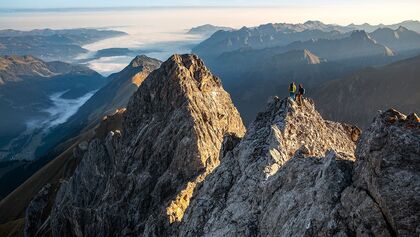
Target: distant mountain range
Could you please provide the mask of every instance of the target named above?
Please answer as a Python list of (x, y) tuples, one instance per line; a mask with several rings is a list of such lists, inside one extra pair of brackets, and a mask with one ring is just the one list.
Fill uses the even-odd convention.
[(362, 127), (366, 127), (371, 122), (370, 118), (376, 114), (380, 110), (384, 110), (387, 108), (397, 108), (402, 111), (412, 111), (420, 114), (420, 56), (404, 60), (378, 68), (367, 68), (354, 73), (339, 80), (330, 81), (315, 89), (308, 95), (314, 98), (322, 115), (326, 118), (353, 124), (357, 124)]
[(106, 79), (94, 71), (82, 66), (76, 66), (60, 62), (45, 62), (37, 58), (30, 56), (5, 56), (0, 58), (0, 111), (2, 111), (0, 118), (0, 159), (32, 159), (34, 147), (40, 144), (39, 137), (34, 134), (45, 132), (43, 131), (58, 123), (67, 116), (76, 110), (79, 103), (83, 103), (88, 93), (98, 89), (106, 83)]
[(389, 48), (383, 45), (379, 44), (373, 39), (364, 31), (353, 31), (349, 37), (338, 39), (313, 39), (308, 41), (300, 42), (296, 42), (289, 45), (283, 48), (284, 52), (285, 51), (300, 49), (308, 49), (323, 58), (330, 60), (339, 60), (353, 58), (376, 56), (393, 56), (395, 53)]
[(369, 34), (363, 30), (357, 30), (357, 27), (330, 25), (317, 21), (309, 21), (302, 24), (267, 24), (252, 28), (243, 27), (239, 30), (231, 31), (219, 31), (193, 49), (193, 52), (201, 56), (215, 74), (221, 77), (227, 90), (241, 113), (245, 123), (249, 123), (254, 117), (259, 108), (264, 104), (268, 95), (287, 95), (287, 86), (292, 80), (310, 87), (316, 87), (327, 81), (340, 78), (369, 66), (381, 66), (420, 54), (420, 34), (401, 26), (395, 29), (385, 28), (378, 28)]
[(9, 30), (0, 30), (0, 55), (32, 55), (46, 61), (58, 60), (72, 62), (77, 55), (88, 52), (81, 46), (108, 38), (126, 35), (126, 33), (120, 31), (108, 30), (86, 29), (79, 29), (57, 30), (45, 29), (26, 31)]
[[(252, 28), (244, 27), (238, 30), (232, 31), (218, 31), (209, 38), (198, 45), (192, 50), (205, 59), (214, 58), (225, 52), (229, 52), (248, 47), (257, 49), (280, 46), (286, 46), (286, 45), (296, 41), (304, 41), (316, 38), (334, 39), (344, 37), (347, 35), (337, 30), (324, 31), (320, 29), (330, 28), (322, 23), (314, 25), (314, 22), (307, 22), (304, 24), (267, 24)], [(335, 29), (334, 25), (331, 29)]]
[[(290, 24), (286, 23), (266, 24), (251, 28), (245, 27), (238, 30), (228, 31), (218, 31), (209, 38), (198, 45), (192, 50), (207, 61), (214, 59), (224, 53), (238, 50), (244, 48), (260, 49), (274, 47), (283, 47), (295, 42), (306, 42), (323, 39), (330, 40), (342, 39), (351, 36), (353, 31), (360, 32), (357, 34), (363, 34), (384, 28), (388, 27), (392, 30), (395, 30), (396, 34), (404, 38), (404, 43), (399, 43), (411, 46), (418, 44), (418, 40), (416, 36), (420, 30), (420, 22), (416, 21), (408, 21), (393, 25), (388, 26), (384, 25), (372, 26), (368, 25), (357, 25), (342, 26), (330, 24), (325, 24), (319, 21), (308, 21), (302, 24)], [(370, 35), (373, 39), (378, 41), (378, 43), (395, 50), (407, 50), (400, 47), (392, 48), (398, 44), (387, 45), (390, 39), (386, 40), (382, 38), (387, 36), (379, 32), (375, 32)], [(364, 30), (366, 33), (360, 33)], [(367, 29), (369, 26), (372, 28)]]
[(415, 50), (420, 48), (420, 34), (414, 31), (409, 30), (406, 28), (401, 26), (395, 30), (388, 28), (380, 28), (369, 34), (370, 36), (380, 44), (385, 45), (393, 50), (397, 52), (402, 52), (410, 50)]
[(372, 25), (367, 23), (359, 25), (353, 24), (348, 25), (347, 28), (351, 29), (352, 30), (363, 30), (368, 32), (372, 32), (380, 28), (390, 28), (394, 30), (398, 29), (401, 25), (403, 27), (411, 30), (420, 33), (420, 21), (414, 20), (409, 20), (398, 23), (389, 25), (382, 24), (374, 25)]
[(217, 26), (209, 24), (204, 24), (206, 25), (203, 25), (191, 28), (187, 33), (188, 34), (192, 34), (206, 36), (210, 36), (214, 33), (221, 30), (224, 31), (231, 31), (235, 29), (230, 27)]
[(287, 95), (287, 84), (293, 81), (303, 84), (308, 87), (316, 87), (327, 81), (337, 79), (368, 66), (379, 66), (394, 62), (420, 53), (419, 48), (406, 53), (399, 53), (379, 43), (364, 31), (354, 31), (350, 36), (338, 39), (320, 39), (294, 43), (281, 47), (271, 47), (260, 49), (246, 48), (224, 53), (213, 59), (207, 59), (207, 63), (214, 73), (221, 77), (227, 90), (231, 93), (232, 98), (241, 113), (245, 123), (249, 123), (270, 95)]

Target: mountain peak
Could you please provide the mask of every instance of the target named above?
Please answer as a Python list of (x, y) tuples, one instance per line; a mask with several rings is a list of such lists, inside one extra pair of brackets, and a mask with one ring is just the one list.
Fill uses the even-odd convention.
[(401, 26), (400, 25), (396, 31), (399, 32), (405, 32), (410, 30), (405, 27)]
[(324, 23), (320, 21), (316, 20), (309, 20), (305, 22), (304, 25), (324, 25)]
[(354, 39), (362, 39), (366, 40), (367, 39), (371, 39), (371, 38), (366, 31), (362, 30), (356, 30), (352, 32), (350, 37)]
[[(132, 97), (124, 114), (121, 133), (116, 131), (108, 134), (105, 140), (94, 140), (90, 142), (87, 154), (81, 162), (74, 176), (67, 183), (62, 185), (57, 197), (56, 204), (51, 215), (53, 235), (66, 236), (66, 233), (73, 233), (81, 223), (89, 228), (82, 231), (88, 231), (87, 235), (107, 235), (102, 226), (112, 224), (113, 234), (149, 236), (156, 232), (160, 236), (167, 236), (176, 223), (180, 222), (194, 190), (219, 163), (219, 154), (224, 135), (232, 133), (241, 138), (245, 131), (242, 121), (228, 94), (222, 87), (218, 78), (211, 74), (200, 59), (194, 55), (174, 55), (149, 75)], [(104, 196), (104, 190), (113, 190)], [(102, 216), (101, 221), (96, 221), (98, 216)], [(109, 206), (114, 206), (111, 211)]]
[(221, 83), (219, 78), (213, 76), (202, 60), (197, 56), (193, 54), (185, 54), (181, 55), (179, 54), (175, 54), (162, 64), (162, 68), (175, 68), (177, 69), (176, 73), (179, 75), (183, 74), (190, 77), (176, 77), (179, 79), (183, 79), (190, 78), (196, 81), (200, 86), (200, 88), (204, 87), (207, 83), (207, 82), (213, 86), (221, 87)]
[(145, 55), (138, 55), (129, 63), (129, 67), (133, 68), (140, 67), (144, 67), (150, 65), (151, 63), (154, 64), (159, 61), (157, 60), (149, 57)]

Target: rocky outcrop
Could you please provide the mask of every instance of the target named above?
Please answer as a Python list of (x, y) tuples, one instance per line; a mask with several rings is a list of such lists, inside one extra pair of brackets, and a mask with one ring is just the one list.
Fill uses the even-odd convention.
[(220, 165), (196, 190), (182, 222), (178, 236), (356, 236), (414, 236), (419, 234), (418, 224), (420, 216), (419, 208), (420, 198), (418, 192), (419, 178), (420, 138), (418, 117), (413, 114), (407, 117), (393, 110), (378, 115), (369, 129), (362, 134), (354, 157), (352, 135), (360, 130), (345, 125), (324, 121), (315, 111), (312, 103), (307, 100), (301, 108), (291, 101), (274, 99), (265, 112), (260, 114), (240, 143), (232, 150), (227, 152)]
[[(246, 135), (242, 140), (231, 152), (227, 152), (221, 164), (196, 191), (195, 195), (184, 217), (179, 236), (254, 236), (258, 235), (267, 236), (302, 236), (311, 216), (318, 216), (317, 223), (325, 224), (325, 220), (336, 214), (334, 210), (335, 203), (331, 204), (332, 200), (339, 200), (339, 194), (351, 181), (351, 167), (348, 163), (354, 159), (355, 144), (351, 139), (351, 126), (323, 120), (316, 110), (311, 100), (305, 100), (303, 107), (289, 99), (281, 100), (275, 97), (264, 112), (259, 114), (255, 122), (251, 124)], [(322, 218), (318, 215), (320, 211), (324, 212)], [(315, 158), (325, 156), (329, 157), (326, 159)], [(312, 226), (314, 232), (320, 230)], [(335, 153), (331, 149), (335, 150), (339, 155)]]
[(43, 236), (50, 231), (49, 219), (49, 215), (54, 201), (57, 190), (60, 187), (59, 182), (53, 184), (49, 183), (45, 185), (33, 199), (26, 210), (25, 217), (24, 235), (28, 237), (31, 236)]
[(416, 236), (420, 234), (420, 193), (420, 123), (417, 115), (411, 114), (407, 117), (395, 110), (388, 110), (375, 118), (373, 123), (361, 138), (357, 150), (357, 158), (352, 186), (348, 188), (342, 198), (346, 211), (351, 217), (351, 222), (356, 226), (352, 227), (357, 234), (369, 233), (378, 236)]
[(227, 93), (223, 89), (219, 79), (212, 75), (198, 58), (192, 55), (174, 55), (157, 70), (151, 73), (141, 85), (129, 102), (122, 124), (122, 130), (111, 131), (104, 140), (98, 139), (91, 141), (82, 161), (69, 181), (63, 184), (58, 192), (51, 216), (52, 233), (56, 236), (105, 236), (136, 235), (155, 236), (170, 235), (181, 220), (188, 205), (194, 189), (219, 163), (219, 154), (224, 135), (231, 133), (241, 137), (245, 130), (241, 120)]
[(124, 114), (126, 110), (126, 108), (120, 108), (122, 109), (117, 109), (113, 114), (106, 116), (103, 117), (101, 122), (95, 129), (95, 137), (101, 139), (105, 139), (109, 132), (112, 131), (117, 130), (121, 130), (122, 128), (122, 122)]

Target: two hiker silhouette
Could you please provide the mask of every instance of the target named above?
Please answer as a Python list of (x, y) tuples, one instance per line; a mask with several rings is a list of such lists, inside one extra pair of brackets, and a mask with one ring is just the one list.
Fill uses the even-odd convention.
[(297, 101), (299, 105), (301, 105), (303, 101), (303, 95), (305, 94), (305, 90), (303, 86), (303, 84), (299, 84), (298, 90), (297, 91), (296, 85), (293, 81), (289, 86), (289, 95), (293, 100)]

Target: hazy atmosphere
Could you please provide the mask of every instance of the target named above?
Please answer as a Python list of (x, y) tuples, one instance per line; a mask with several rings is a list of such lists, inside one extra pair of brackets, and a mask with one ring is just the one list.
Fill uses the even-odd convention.
[(309, 237), (420, 236), (420, 117), (420, 0), (287, 0), (283, 1), (209, 0), (0, 0), (0, 237), (149, 236), (207, 237), (304, 236)]
[[(365, 23), (376, 24), (380, 23), (389, 24), (396, 23), (405, 19), (417, 19), (420, 8), (420, 3), (405, 1), (401, 3), (392, 3), (392, 1), (383, 1), (378, 5), (373, 2), (361, 3), (362, 7), (342, 1), (329, 5), (327, 1), (320, 4), (304, 4), (305, 2), (281, 6), (272, 1), (262, 2), (260, 7), (201, 7), (204, 3), (199, 1), (185, 2), (180, 3), (187, 5), (191, 3), (197, 7), (154, 7), (129, 9), (125, 8), (115, 9), (110, 6), (112, 1), (100, 1), (97, 5), (109, 8), (101, 9), (57, 9), (55, 4), (45, 1), (45, 3), (35, 3), (28, 1), (25, 8), (43, 8), (38, 10), (34, 9), (0, 11), (0, 28), (26, 30), (48, 28), (55, 29), (90, 28), (112, 29), (127, 32), (127, 36), (109, 39), (84, 46), (88, 50), (93, 51), (107, 48), (124, 47), (144, 50), (147, 55), (163, 60), (175, 53), (186, 53), (191, 51), (192, 45), (197, 43), (204, 38), (199, 36), (185, 34), (191, 27), (208, 24), (233, 27), (238, 29), (243, 26), (251, 27), (266, 23), (303, 23), (308, 20), (320, 20), (324, 22), (345, 25), (352, 23), (359, 24)], [(115, 56), (89, 61), (89, 67), (105, 75), (121, 70), (131, 59), (131, 57)], [(80, 7), (92, 7), (89, 2), (69, 1), (59, 6)], [(18, 8), (25, 5), (21, 1), (13, 1), (13, 3), (6, 3), (3, 7)], [(138, 6), (142, 4), (129, 1), (125, 4)], [(222, 2), (214, 1), (214, 5), (223, 5)], [(157, 5), (165, 5), (165, 2), (157, 1)], [(276, 7), (263, 7), (264, 3)], [(90, 55), (79, 55), (83, 58)], [(315, 18), (314, 12), (318, 13)]]

